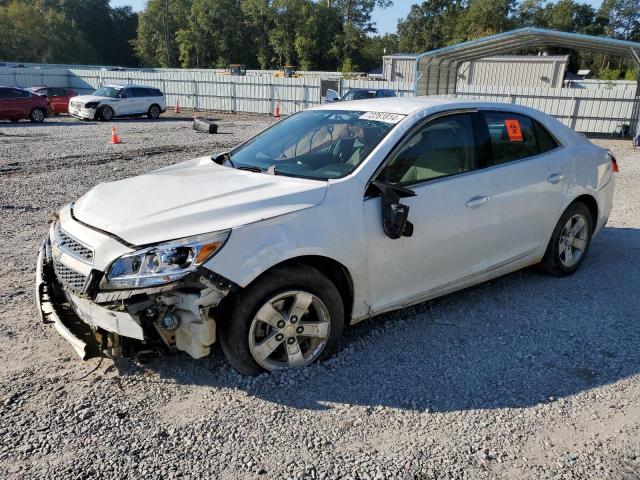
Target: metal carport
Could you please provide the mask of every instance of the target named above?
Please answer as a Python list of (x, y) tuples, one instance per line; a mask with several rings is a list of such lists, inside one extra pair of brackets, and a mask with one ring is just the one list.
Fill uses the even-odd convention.
[(540, 47), (562, 47), (628, 58), (640, 68), (640, 43), (616, 39), (537, 28), (526, 27), (469, 41), (423, 53), (417, 57), (416, 80), (416, 95), (434, 95), (455, 93), (459, 65), (463, 62), (525, 49)]
[[(538, 47), (561, 47), (598, 53), (626, 58), (639, 68), (635, 72), (640, 71), (640, 43), (605, 37), (586, 35), (539, 28), (525, 27), (469, 41), (423, 53), (417, 57), (415, 91), (416, 95), (455, 94), (459, 67), (463, 62)], [(640, 135), (640, 101), (636, 100), (631, 118), (631, 129)], [(640, 98), (640, 78), (637, 78), (638, 82), (636, 97)]]

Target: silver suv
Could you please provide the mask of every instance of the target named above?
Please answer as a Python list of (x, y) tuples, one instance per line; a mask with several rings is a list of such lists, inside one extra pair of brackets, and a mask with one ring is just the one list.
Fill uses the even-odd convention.
[(69, 114), (81, 119), (109, 121), (116, 117), (130, 117), (146, 115), (149, 119), (156, 119), (166, 111), (166, 103), (164, 95), (159, 89), (141, 85), (106, 85), (96, 90), (93, 94), (74, 97), (69, 105)]

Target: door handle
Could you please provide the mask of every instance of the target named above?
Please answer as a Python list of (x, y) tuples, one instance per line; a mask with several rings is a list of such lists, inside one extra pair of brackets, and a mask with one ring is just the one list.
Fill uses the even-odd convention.
[(564, 176), (560, 173), (555, 173), (551, 175), (550, 175), (547, 180), (549, 183), (556, 184), (563, 180)]
[(476, 208), (488, 202), (489, 198), (486, 196), (477, 196), (470, 199), (470, 200), (466, 202), (465, 206), (469, 208)]

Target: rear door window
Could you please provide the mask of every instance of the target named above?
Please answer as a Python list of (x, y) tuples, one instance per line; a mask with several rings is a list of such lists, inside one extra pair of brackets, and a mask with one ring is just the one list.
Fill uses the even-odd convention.
[(497, 165), (524, 158), (537, 155), (538, 150), (535, 133), (532, 120), (522, 115), (506, 112), (484, 112), (483, 114), (490, 136), (493, 153), (494, 164)]
[(18, 89), (11, 89), (10, 92), (10, 98), (25, 98), (30, 96), (30, 93), (24, 90)]

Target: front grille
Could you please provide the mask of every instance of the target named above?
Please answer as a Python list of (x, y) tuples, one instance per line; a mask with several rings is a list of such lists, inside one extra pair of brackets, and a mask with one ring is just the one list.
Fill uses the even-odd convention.
[(93, 263), (93, 252), (90, 248), (76, 240), (61, 229), (59, 224), (56, 229), (58, 247), (62, 250), (79, 259), (91, 264)]
[(86, 284), (87, 278), (86, 276), (69, 268), (61, 263), (54, 260), (54, 268), (58, 281), (75, 292), (79, 293), (83, 293)]

